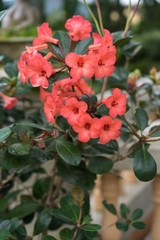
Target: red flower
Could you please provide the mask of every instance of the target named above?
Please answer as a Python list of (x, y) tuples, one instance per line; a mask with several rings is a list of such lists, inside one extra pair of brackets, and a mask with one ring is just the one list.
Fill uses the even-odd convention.
[(44, 103), (47, 97), (52, 95), (51, 92), (49, 92), (45, 91), (41, 86), (40, 88), (40, 99), (42, 103)]
[(95, 75), (95, 77), (99, 79), (105, 76), (110, 76), (113, 72), (115, 68), (113, 64), (115, 63), (116, 59), (115, 54), (114, 52), (110, 52), (107, 47), (101, 47), (99, 48), (99, 52), (100, 53), (96, 54), (97, 60), (97, 67)]
[(48, 88), (49, 84), (47, 78), (49, 78), (53, 73), (54, 75), (55, 71), (52, 66), (51, 62), (47, 62), (42, 56), (41, 54), (40, 54), (28, 61), (28, 65), (30, 72), (29, 71), (30, 83), (35, 87), (42, 86), (44, 88)]
[(89, 114), (85, 113), (86, 114), (81, 115), (79, 119), (79, 123), (77, 124), (72, 125), (73, 130), (78, 133), (78, 137), (80, 141), (85, 142), (89, 141), (91, 137), (91, 128), (93, 120)]
[(33, 46), (39, 45), (43, 44), (47, 42), (50, 42), (54, 44), (58, 44), (59, 40), (51, 37), (52, 35), (52, 31), (50, 27), (49, 29), (49, 24), (50, 23), (46, 22), (42, 24), (41, 27), (37, 27), (38, 35), (38, 37), (34, 39), (33, 44)]
[(50, 122), (52, 121), (54, 124), (55, 122), (54, 116), (58, 113), (55, 103), (53, 101), (51, 96), (48, 96), (44, 104), (44, 112), (49, 123)]
[(65, 23), (65, 27), (68, 31), (69, 29), (69, 35), (73, 41), (84, 40), (82, 39), (88, 38), (90, 37), (90, 33), (92, 30), (91, 24), (88, 20), (84, 20), (83, 17), (82, 17), (78, 15), (79, 16), (73, 16), (73, 18), (67, 20), (66, 25)]
[(76, 55), (78, 54), (71, 52), (73, 53), (69, 53), (66, 58), (65, 61), (68, 66), (71, 67), (70, 75), (75, 78), (81, 78), (79, 77), (83, 76), (87, 78), (91, 78), (94, 74), (95, 73), (96, 59), (94, 54), (86, 55)]
[(120, 120), (118, 119), (113, 120), (112, 118), (108, 116), (105, 116), (98, 119), (97, 118), (93, 120), (91, 136), (92, 138), (96, 138), (100, 137), (99, 140), (100, 143), (107, 143), (111, 140), (117, 139), (120, 135), (122, 133), (118, 130), (121, 128), (122, 124)]
[(14, 97), (11, 97), (7, 96), (1, 92), (0, 93), (0, 97), (2, 97), (5, 103), (3, 107), (3, 109), (7, 109), (11, 110), (15, 105), (18, 101), (18, 99)]
[(126, 109), (126, 100), (127, 102), (126, 94), (124, 93), (121, 94), (121, 93), (120, 89), (116, 88), (113, 91), (113, 95), (107, 98), (108, 99), (103, 99), (102, 102), (103, 104), (107, 104), (105, 105), (110, 109), (109, 114), (110, 116), (114, 118), (115, 117), (118, 115), (123, 115), (125, 113)]
[(60, 111), (60, 112), (62, 116), (67, 118), (68, 123), (71, 125), (77, 124), (78, 122), (79, 117), (86, 112), (88, 108), (87, 104), (83, 101), (79, 101), (75, 98), (73, 97), (71, 98), (66, 100), (65, 105), (64, 104)]

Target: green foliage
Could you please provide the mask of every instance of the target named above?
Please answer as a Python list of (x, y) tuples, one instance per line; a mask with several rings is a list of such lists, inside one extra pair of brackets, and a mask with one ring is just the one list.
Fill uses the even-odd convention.
[(41, 233), (48, 227), (50, 223), (52, 218), (51, 215), (50, 209), (47, 208), (43, 210), (42, 211), (38, 216), (34, 226), (34, 235), (37, 235)]
[(103, 174), (108, 172), (112, 169), (113, 165), (113, 161), (105, 157), (103, 157), (99, 156), (101, 157), (92, 157), (89, 162), (88, 167), (89, 170), (94, 173), (99, 174)]
[(86, 38), (84, 39), (78, 43), (74, 51), (76, 54), (81, 55), (88, 49), (89, 45), (93, 44), (93, 39), (91, 38)]
[(135, 120), (138, 127), (142, 132), (147, 126), (148, 124), (148, 117), (146, 112), (142, 109), (138, 108), (137, 110), (136, 108), (135, 116)]

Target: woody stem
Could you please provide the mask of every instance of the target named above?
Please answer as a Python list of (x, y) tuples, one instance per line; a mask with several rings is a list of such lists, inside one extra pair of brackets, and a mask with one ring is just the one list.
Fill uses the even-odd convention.
[(103, 34), (104, 36), (104, 30), (102, 17), (100, 8), (99, 3), (99, 2), (100, 1), (96, 0), (96, 5), (99, 19), (100, 27)]
[(104, 97), (104, 93), (106, 89), (108, 81), (108, 78), (106, 77), (105, 76), (104, 80), (101, 93), (100, 101), (102, 101), (103, 97)]

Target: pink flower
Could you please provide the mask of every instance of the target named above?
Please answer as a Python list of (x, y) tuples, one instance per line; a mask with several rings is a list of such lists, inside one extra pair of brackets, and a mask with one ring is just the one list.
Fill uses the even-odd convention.
[(79, 118), (79, 123), (77, 124), (72, 125), (73, 130), (78, 133), (78, 137), (80, 141), (85, 142), (89, 141), (91, 137), (91, 128), (93, 120), (89, 114), (86, 113), (82, 115)]
[(70, 75), (75, 78), (81, 78), (79, 77), (83, 76), (87, 78), (91, 78), (94, 74), (95, 73), (96, 59), (94, 54), (86, 55), (77, 55), (77, 54), (72, 52), (67, 55), (65, 61), (68, 66), (71, 67)]
[(118, 115), (123, 115), (125, 113), (126, 109), (126, 100), (127, 102), (126, 94), (124, 93), (121, 94), (121, 93), (120, 89), (116, 88), (112, 91), (113, 93), (114, 94), (106, 99), (103, 99), (102, 102), (103, 104), (107, 104), (105, 105), (110, 109), (109, 111), (109, 115), (114, 118), (115, 117)]
[(44, 112), (48, 121), (49, 122), (53, 121), (51, 122), (55, 123), (55, 118), (54, 118), (57, 113), (58, 113), (55, 103), (54, 104), (53, 100), (51, 96), (48, 96), (44, 104)]
[(90, 33), (92, 30), (91, 24), (88, 20), (84, 20), (84, 18), (78, 15), (79, 16), (73, 16), (73, 18), (67, 20), (66, 25), (65, 23), (65, 27), (68, 31), (69, 29), (69, 35), (73, 41), (84, 40), (82, 39), (88, 38), (90, 37)]
[(52, 95), (51, 92), (49, 92), (45, 91), (41, 86), (40, 88), (40, 99), (42, 103), (44, 103), (47, 97)]
[(41, 27), (37, 27), (38, 35), (38, 37), (34, 39), (33, 44), (33, 46), (40, 45), (41, 45), (47, 42), (50, 42), (54, 44), (58, 44), (59, 40), (51, 37), (52, 35), (52, 31), (50, 27), (49, 29), (49, 24), (50, 23), (46, 22), (42, 24)]
[(0, 93), (0, 97), (2, 97), (4, 101), (5, 105), (4, 103), (3, 109), (7, 109), (11, 110), (15, 105), (18, 101), (18, 99), (14, 97), (11, 97), (7, 96), (1, 92)]
[(113, 64), (115, 63), (116, 59), (115, 54), (114, 52), (110, 52), (106, 47), (101, 47), (99, 48), (99, 52), (100, 53), (96, 54), (97, 60), (97, 68), (95, 73), (95, 77), (99, 79), (105, 76), (110, 76), (113, 72), (115, 68)]
[(105, 116), (98, 119), (97, 118), (93, 120), (91, 135), (92, 138), (96, 138), (100, 137), (99, 140), (99, 142), (104, 144), (109, 142), (110, 140), (114, 140), (118, 138), (120, 136), (121, 132), (118, 130), (121, 128), (122, 124), (120, 120), (118, 119), (113, 120), (112, 118), (108, 116)]
[(49, 84), (47, 78), (49, 78), (53, 73), (54, 75), (55, 71), (52, 66), (51, 62), (48, 62), (40, 55), (37, 56), (28, 61), (29, 72), (30, 82), (34, 87), (42, 86), (44, 88), (48, 88)]
[(65, 106), (64, 104), (60, 111), (60, 112), (62, 116), (67, 118), (67, 120), (70, 125), (77, 124), (78, 122), (79, 117), (86, 112), (88, 108), (87, 104), (83, 101), (79, 101), (75, 98), (73, 97), (71, 98), (70, 98), (65, 101)]

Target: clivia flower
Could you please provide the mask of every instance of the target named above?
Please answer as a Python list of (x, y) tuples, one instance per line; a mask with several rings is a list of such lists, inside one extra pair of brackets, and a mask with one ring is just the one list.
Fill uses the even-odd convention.
[(116, 88), (112, 90), (113, 93), (114, 94), (106, 99), (103, 99), (102, 102), (103, 104), (107, 104), (105, 105), (110, 109), (109, 111), (109, 115), (114, 118), (118, 115), (120, 115), (120, 116), (124, 114), (126, 110), (126, 100), (127, 102), (126, 94), (124, 93), (121, 94), (121, 92), (119, 88)]
[(38, 35), (38, 37), (34, 39), (33, 44), (33, 46), (44, 44), (48, 42), (50, 42), (54, 44), (58, 44), (59, 40), (51, 37), (52, 35), (52, 31), (50, 27), (49, 29), (49, 24), (50, 23), (46, 22), (42, 24), (41, 27), (37, 27)]
[(116, 139), (120, 136), (121, 132), (118, 130), (121, 128), (122, 124), (120, 120), (118, 119), (114, 119), (114, 121), (111, 117), (107, 116), (105, 116), (98, 119), (96, 118), (93, 120), (92, 129), (91, 137), (93, 138), (97, 138), (100, 137), (99, 140), (100, 143), (107, 143), (111, 140), (115, 140)]
[(83, 101), (78, 101), (75, 97), (71, 97), (73, 98), (70, 98), (65, 101), (65, 106), (64, 104), (60, 111), (60, 112), (62, 116), (67, 118), (67, 120), (70, 125), (77, 124), (78, 124), (78, 120), (80, 116), (86, 112), (88, 108), (88, 105)]
[(96, 59), (94, 54), (86, 55), (79, 55), (75, 53), (72, 52), (67, 55), (65, 61), (68, 66), (71, 67), (70, 75), (75, 78), (80, 78), (82, 76), (89, 78), (93, 77), (93, 76), (95, 72), (96, 63)]
[(14, 97), (10, 97), (6, 95), (1, 92), (0, 93), (0, 97), (2, 97), (4, 101), (5, 105), (4, 103), (3, 109), (6, 109), (11, 110), (15, 105), (18, 101), (18, 99)]
[(91, 37), (90, 36), (90, 32), (92, 31), (92, 28), (91, 24), (88, 20), (84, 20), (84, 18), (83, 17), (78, 15), (79, 16), (73, 16), (73, 18), (68, 19), (65, 25), (65, 28), (69, 31), (69, 35), (73, 41), (83, 40), (83, 39)]

